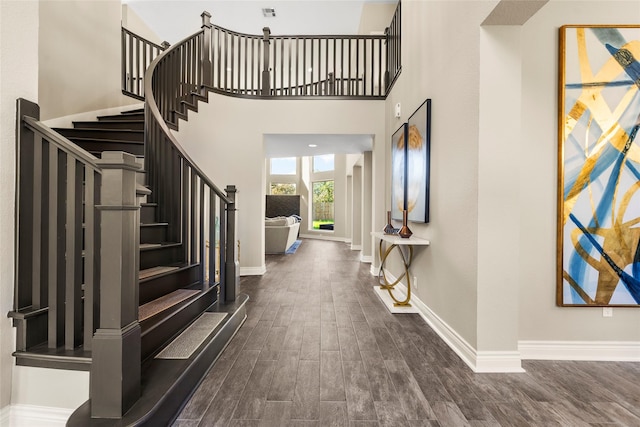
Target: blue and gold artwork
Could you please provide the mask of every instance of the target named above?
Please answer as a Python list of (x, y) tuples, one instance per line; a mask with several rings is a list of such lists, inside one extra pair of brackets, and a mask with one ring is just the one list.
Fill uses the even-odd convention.
[(558, 284), (557, 301), (560, 306), (640, 306), (640, 135), (640, 26), (565, 26), (560, 29), (561, 52), (560, 61), (560, 81), (558, 225)]

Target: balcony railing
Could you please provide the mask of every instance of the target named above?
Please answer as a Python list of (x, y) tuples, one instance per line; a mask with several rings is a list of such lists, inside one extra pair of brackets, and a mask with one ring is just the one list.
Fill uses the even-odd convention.
[[(234, 96), (270, 98), (320, 98), (385, 99), (401, 70), (401, 43), (400, 4), (398, 4), (390, 24), (383, 35), (295, 35), (273, 36), (269, 28), (263, 28), (263, 35), (252, 35), (239, 33), (210, 24), (210, 15), (205, 13), (206, 27), (183, 43), (173, 54), (181, 57), (176, 63), (186, 64), (184, 68), (179, 67), (166, 73), (177, 73), (181, 93), (196, 89), (195, 82), (209, 90)], [(151, 55), (157, 55), (163, 47), (148, 42), (123, 29), (122, 61), (123, 67), (123, 92), (139, 99), (144, 99), (143, 68), (151, 62)]]
[(144, 100), (144, 75), (147, 69), (154, 59), (170, 45), (165, 41), (161, 46), (141, 37), (122, 27), (121, 36), (121, 50), (122, 54), (121, 67), (122, 89), (123, 93), (137, 99)]

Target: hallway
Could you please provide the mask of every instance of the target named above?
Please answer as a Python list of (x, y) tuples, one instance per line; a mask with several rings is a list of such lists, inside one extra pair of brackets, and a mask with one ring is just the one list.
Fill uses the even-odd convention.
[(294, 255), (268, 255), (266, 275), (242, 277), (240, 291), (249, 295), (247, 320), (190, 400), (175, 423), (175, 427), (216, 426), (394, 426), (640, 426), (640, 363), (608, 362), (523, 361), (524, 374), (474, 374), (425, 323), (418, 314), (390, 315), (370, 288), (377, 283), (369, 271), (370, 265), (358, 261), (359, 252), (351, 251), (345, 243), (305, 239)]

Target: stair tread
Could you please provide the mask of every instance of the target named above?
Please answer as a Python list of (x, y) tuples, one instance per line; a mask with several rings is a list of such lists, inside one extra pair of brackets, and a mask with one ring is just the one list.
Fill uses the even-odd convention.
[(200, 290), (183, 289), (179, 289), (164, 296), (140, 306), (139, 309), (139, 321), (141, 322), (157, 314), (182, 302), (201, 292)]
[(139, 271), (139, 279), (142, 280), (151, 277), (169, 272), (178, 270), (181, 267), (175, 266), (158, 266)]

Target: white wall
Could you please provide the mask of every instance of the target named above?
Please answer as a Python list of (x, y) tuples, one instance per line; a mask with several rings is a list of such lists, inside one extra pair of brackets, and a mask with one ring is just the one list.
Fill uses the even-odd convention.
[(15, 347), (15, 331), (6, 315), (13, 307), (14, 261), (14, 252), (8, 249), (14, 246), (15, 172), (15, 141), (16, 99), (20, 97), (38, 102), (38, 40), (39, 6), (38, 2), (2, 1), (0, 5), (0, 49), (2, 57), (0, 64), (0, 200), (4, 200), (0, 207), (0, 239), (5, 250), (0, 260), (0, 409), (7, 407), (11, 400), (12, 372), (14, 361), (11, 354)]
[(120, 62), (121, 52), (120, 42), (122, 9), (120, 0), (87, 1), (57, 0), (40, 2), (39, 59), (39, 99), (42, 120), (83, 112), (136, 103), (140, 102), (121, 94)]
[(581, 341), (640, 341), (640, 310), (635, 308), (615, 309), (613, 318), (603, 318), (601, 308), (581, 308), (557, 307), (555, 303), (556, 281), (556, 229), (557, 143), (557, 91), (559, 27), (566, 24), (638, 24), (640, 20), (640, 3), (636, 1), (615, 2), (567, 1), (551, 1), (522, 27), (522, 124), (520, 151), (527, 160), (519, 163), (519, 201), (520, 205), (519, 226), (520, 244), (518, 249), (520, 261), (519, 270), (520, 340)]
[[(379, 118), (384, 114), (384, 101), (280, 100), (255, 100), (229, 97), (211, 94), (208, 104), (200, 103), (198, 114), (190, 114), (189, 121), (180, 123), (180, 130), (176, 135), (183, 146), (215, 183), (222, 188), (230, 183), (238, 187), (238, 236), (242, 249), (240, 264), (242, 274), (256, 274), (264, 270), (264, 229), (265, 159), (263, 134), (301, 133), (322, 134), (374, 134), (373, 162), (384, 161), (384, 124)], [(380, 188), (384, 187), (384, 176), (379, 176), (376, 185)], [(381, 223), (384, 212), (381, 208), (377, 220)], [(324, 120), (317, 120), (321, 115)]]

